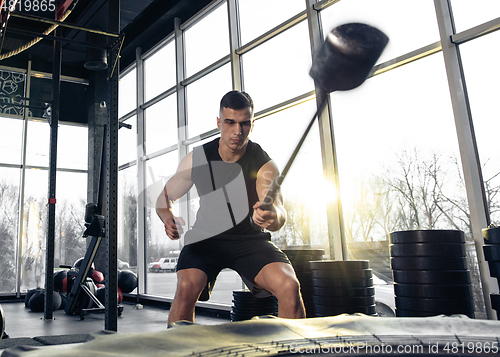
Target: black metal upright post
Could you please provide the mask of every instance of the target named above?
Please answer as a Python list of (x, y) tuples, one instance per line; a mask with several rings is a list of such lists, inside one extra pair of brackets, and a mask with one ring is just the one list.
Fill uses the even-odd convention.
[[(115, 39), (107, 38), (111, 48), (109, 52), (108, 81), (108, 91), (109, 95), (108, 104), (108, 119), (106, 137), (106, 159), (107, 163), (106, 180), (105, 220), (106, 224), (107, 259), (105, 277), (106, 277), (105, 312), (105, 330), (117, 331), (118, 301), (117, 295), (118, 285), (117, 252), (117, 203), (118, 187), (117, 183), (118, 179), (118, 131), (119, 127), (118, 114), (118, 90), (119, 68), (118, 60), (120, 47), (119, 42), (111, 43)], [(109, 0), (108, 18), (109, 32), (116, 33), (120, 32), (120, 0)]]
[[(55, 237), (56, 189), (57, 150), (60, 97), (60, 83), (61, 67), (62, 49), (60, 41), (55, 40), (53, 46), (53, 60), (52, 83), (52, 100), (51, 115), (49, 116), (50, 132), (49, 172), (48, 199), (48, 225), (46, 247), (45, 291), (44, 312), (44, 320), (52, 320), (53, 316), (53, 296), (54, 284), (53, 280), (54, 268)], [(59, 31), (56, 30), (56, 37)]]

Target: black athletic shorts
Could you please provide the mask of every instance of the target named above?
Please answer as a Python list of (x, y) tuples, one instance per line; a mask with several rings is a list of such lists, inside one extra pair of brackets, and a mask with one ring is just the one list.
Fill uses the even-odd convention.
[(254, 295), (258, 297), (270, 296), (269, 292), (257, 287), (254, 281), (255, 277), (265, 265), (275, 262), (282, 262), (291, 264), (287, 257), (275, 244), (271, 242), (267, 235), (262, 238), (242, 238), (242, 236), (224, 235), (214, 237), (184, 246), (180, 254), (177, 265), (177, 271), (190, 268), (196, 268), (201, 270), (207, 274), (208, 280), (207, 286), (201, 294), (200, 299), (202, 302), (208, 300), (218, 275), (222, 269), (229, 268), (234, 270), (240, 275), (247, 286)]

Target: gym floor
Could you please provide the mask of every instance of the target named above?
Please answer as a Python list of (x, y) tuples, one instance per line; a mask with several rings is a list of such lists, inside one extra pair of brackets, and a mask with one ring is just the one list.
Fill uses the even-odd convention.
[[(63, 309), (55, 311), (52, 320), (44, 321), (44, 313), (36, 313), (25, 307), (24, 301), (14, 302), (8, 302), (2, 301), (1, 304), (5, 317), (5, 332), (11, 338), (64, 335), (73, 334), (83, 334), (101, 331), (105, 329), (105, 317), (103, 313), (95, 313), (87, 315), (84, 320), (81, 320), (79, 315), (66, 315)], [(120, 303), (124, 308), (122, 315), (118, 319), (118, 333), (150, 332), (163, 330), (167, 328), (168, 310), (158, 307), (143, 305), (143, 309), (137, 309), (135, 303), (127, 302)], [(219, 317), (197, 314), (196, 317), (196, 323), (206, 325), (213, 325), (217, 324), (228, 323), (229, 319)]]

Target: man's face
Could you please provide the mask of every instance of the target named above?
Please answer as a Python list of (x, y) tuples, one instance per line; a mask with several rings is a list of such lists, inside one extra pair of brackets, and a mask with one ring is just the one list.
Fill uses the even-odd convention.
[(225, 145), (233, 152), (240, 150), (245, 147), (248, 142), (249, 135), (253, 128), (254, 121), (251, 108), (247, 108), (235, 110), (230, 108), (223, 108), (221, 114), (221, 118), (217, 118), (217, 126), (221, 133), (221, 138)]

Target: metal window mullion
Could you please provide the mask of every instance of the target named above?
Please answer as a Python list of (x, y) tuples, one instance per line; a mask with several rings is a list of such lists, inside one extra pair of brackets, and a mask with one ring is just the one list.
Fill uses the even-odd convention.
[(236, 51), (241, 45), (241, 37), (239, 20), (238, 11), (238, 4), (237, 0), (227, 0), (228, 10), (229, 42), (230, 40), (230, 61), (231, 65), (232, 85), (234, 90), (243, 90), (244, 87), (243, 82), (241, 56), (236, 53)]
[(138, 108), (145, 109), (146, 109), (159, 102), (166, 98), (175, 93), (177, 89), (176, 86), (174, 86), (164, 92), (161, 93), (155, 97), (148, 101), (141, 104)]
[(206, 67), (188, 78), (187, 78), (180, 82), (182, 86), (186, 86), (196, 81), (209, 74), (230, 62), (231, 60), (230, 55), (227, 55), (222, 58)]
[(449, 0), (434, 0), (442, 47), (456, 127), (463, 172), (470, 212), (470, 217), (475, 245), (487, 315), (489, 319), (496, 319), (494, 311), (492, 310), (490, 298), (491, 286), (495, 286), (496, 282), (489, 276), (489, 267), (484, 257), (482, 229), (487, 227), (489, 223), (489, 217), (477, 148), (465, 81), (458, 45), (452, 43), (451, 36), (455, 33)]
[[(186, 87), (182, 83), (185, 79), (185, 52), (184, 33), (181, 27), (181, 19), (177, 17), (174, 20), (175, 47), (176, 65), (176, 75), (177, 97), (177, 118), (178, 140), (178, 162), (188, 153), (188, 146), (184, 144), (188, 134), (187, 125)], [(180, 216), (186, 218), (189, 222), (189, 217), (188, 200), (181, 200), (180, 205)], [(179, 240), (179, 250), (181, 249), (184, 242), (183, 238)]]
[(319, 1), (313, 5), (314, 10), (319, 11), (323, 10), (323, 9), (327, 8), (332, 5), (339, 2), (341, 0), (322, 0), (320, 1)]
[[(327, 104), (324, 109), (318, 116), (318, 122), (322, 155), (323, 171), (325, 179), (334, 184), (337, 192), (337, 196), (340, 197), (340, 187), (336, 154), (333, 126), (331, 118), (331, 106), (330, 97), (318, 87), (316, 85), (315, 90), (317, 94), (316, 97), (318, 108), (324, 96), (327, 96)], [(335, 260), (342, 260), (347, 259), (344, 227), (342, 217), (342, 209), (340, 199), (336, 199), (327, 205), (328, 238), (330, 254), (331, 258)], [(317, 52), (323, 41), (322, 31), (320, 22), (319, 13), (314, 8), (315, 0), (305, 0), (307, 9), (307, 15), (312, 57)]]
[(139, 158), (140, 161), (147, 161), (163, 155), (166, 154), (167, 154), (178, 149), (178, 144), (174, 144), (174, 145), (161, 149), (150, 154), (145, 154), (144, 156), (140, 157)]
[(142, 106), (144, 102), (144, 61), (141, 57), (142, 52), (142, 48), (136, 48), (136, 84), (137, 88), (136, 109), (137, 137), (137, 188), (138, 192), (137, 207), (137, 219), (138, 225), (137, 238), (137, 253), (138, 293), (147, 293), (146, 255), (147, 254), (146, 237), (147, 198), (145, 194), (146, 192), (146, 162), (140, 159), (146, 154), (145, 145), (146, 140), (145, 129), (145, 121), (144, 110)]
[(458, 45), (479, 37), (489, 34), (498, 30), (500, 30), (500, 17), (492, 20), (456, 34), (451, 35), (451, 40), (454, 44)]
[(135, 109), (132, 110), (118, 119), (120, 120), (118, 121), (123, 122), (129, 119), (135, 115), (137, 114), (137, 110)]
[[(24, 231), (23, 228), (24, 206), (25, 186), (26, 164), (27, 135), (28, 131), (28, 110), (24, 110), (23, 121), (24, 119), (22, 134), (22, 143), (21, 166), (19, 190), (19, 198), (18, 235), (16, 266), (17, 275), (16, 280), (16, 296), (20, 298), (21, 276), (22, 247), (22, 239)], [(31, 77), (31, 61), (28, 61), (27, 70), (25, 80), (25, 90), (26, 104), (29, 104)]]

